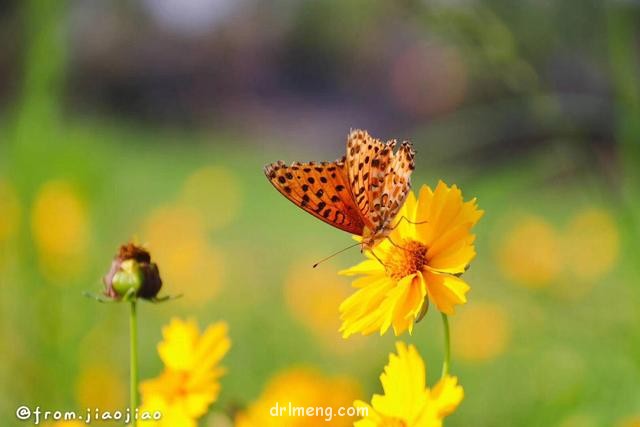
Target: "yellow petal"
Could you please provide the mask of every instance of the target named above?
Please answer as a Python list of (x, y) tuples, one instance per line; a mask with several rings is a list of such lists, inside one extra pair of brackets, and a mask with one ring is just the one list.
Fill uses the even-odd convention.
[(473, 245), (475, 236), (469, 232), (470, 224), (462, 224), (449, 230), (443, 235), (434, 241), (432, 245), (427, 252), (428, 263), (430, 267), (439, 271), (455, 274), (464, 272), (466, 268), (475, 256), (475, 249)]
[(470, 288), (462, 279), (451, 275), (434, 273), (428, 270), (425, 275), (428, 293), (430, 298), (436, 305), (439, 310), (446, 314), (454, 314), (454, 306), (465, 303), (466, 301), (466, 294)]
[(427, 221), (427, 223), (417, 227), (419, 240), (429, 246), (435, 243), (435, 241), (446, 233), (449, 229), (454, 228), (462, 224), (468, 224), (470, 229), (478, 221), (483, 214), (483, 211), (478, 210), (475, 199), (465, 203), (462, 197), (462, 194), (458, 187), (454, 185), (450, 187), (440, 180), (434, 192), (427, 187), (422, 187), (419, 198), (416, 217), (418, 221)]
[(139, 427), (197, 427), (196, 419), (187, 412), (182, 402), (176, 402), (172, 403), (168, 401), (163, 397), (158, 395), (146, 396), (140, 408), (139, 413), (146, 411), (152, 414), (157, 411), (162, 414), (160, 420), (154, 421), (148, 421), (138, 420)]
[(163, 330), (164, 339), (158, 346), (158, 351), (165, 364), (165, 370), (157, 377), (143, 382), (140, 386), (140, 390), (144, 406), (154, 402), (164, 401), (163, 417), (158, 426), (195, 426), (195, 420), (207, 413), (210, 406), (217, 398), (220, 390), (220, 385), (218, 381), (224, 370), (217, 366), (230, 347), (227, 324), (223, 321), (209, 326), (201, 336), (195, 320), (182, 320), (175, 317)]
[(224, 374), (225, 370), (217, 366), (221, 359), (229, 350), (231, 343), (227, 335), (227, 324), (224, 322), (219, 322), (209, 326), (200, 339), (194, 351), (194, 358), (195, 362), (189, 374), (186, 386), (194, 390), (213, 390), (213, 401), (217, 396), (217, 391), (219, 387), (217, 380)]
[(369, 334), (381, 328), (384, 322), (385, 313), (380, 310), (380, 306), (385, 299), (389, 290), (395, 286), (395, 282), (382, 274), (377, 280), (371, 282), (366, 286), (358, 290), (341, 304), (339, 309), (341, 314), (341, 318), (343, 322), (340, 330), (345, 338), (355, 333)]
[(191, 392), (186, 395), (183, 402), (183, 411), (189, 416), (195, 419), (199, 418), (206, 414), (210, 405), (217, 399), (218, 390), (202, 390), (197, 392)]
[(448, 201), (453, 200), (449, 195), (449, 188), (441, 180), (432, 194), (424, 193), (429, 195), (423, 200), (419, 200), (418, 215), (421, 221), (427, 221), (426, 226), (418, 228), (421, 233), (421, 240), (428, 246), (432, 245), (433, 240), (441, 234), (445, 224), (442, 223), (452, 220), (452, 213), (453, 203)]
[(393, 230), (390, 237), (395, 240), (406, 239), (414, 239), (416, 235), (416, 218), (415, 220), (417, 205), (417, 201), (414, 193), (410, 191), (405, 202), (398, 213), (395, 219), (392, 221), (391, 226)]
[(397, 354), (390, 354), (389, 361), (380, 378), (385, 395), (374, 395), (372, 399), (372, 407), (384, 416), (408, 420), (415, 419), (422, 410), (427, 400), (427, 395), (425, 387), (425, 380), (426, 372), (424, 363), (414, 346), (407, 347), (403, 342), (397, 342), (396, 347)]
[(431, 391), (429, 404), (437, 407), (437, 414), (439, 418), (443, 418), (453, 413), (463, 399), (464, 395), (464, 390), (458, 383), (458, 379), (454, 376), (447, 375), (441, 379)]
[(404, 215), (410, 220), (414, 219), (416, 211), (417, 205), (417, 200), (415, 195), (413, 191), (410, 191), (403, 206), (404, 211)]
[(344, 270), (339, 271), (338, 274), (346, 276), (361, 275), (379, 274), (380, 272), (384, 272), (384, 266), (380, 262), (375, 259), (367, 259), (352, 267)]
[(369, 275), (357, 278), (352, 283), (352, 287), (358, 289), (366, 287), (382, 279), (388, 279), (387, 275), (378, 273), (374, 275)]
[[(406, 298), (410, 290), (411, 284), (415, 275), (410, 275), (403, 278), (395, 284), (395, 286), (388, 291), (383, 302), (380, 304), (380, 311), (384, 313), (384, 321), (380, 331), (386, 331), (393, 323), (395, 326), (397, 317), (404, 320), (406, 313), (401, 313)], [(396, 331), (396, 335), (404, 331), (403, 329), (399, 332)]]
[(416, 274), (407, 276), (397, 283), (396, 288), (389, 293), (388, 300), (393, 300), (393, 306), (387, 309), (392, 312), (392, 323), (395, 335), (399, 335), (407, 330), (411, 333), (416, 318), (421, 311), (426, 295), (426, 285), (420, 272)]
[(367, 412), (367, 416), (359, 420), (354, 423), (354, 427), (384, 427), (384, 419), (368, 404), (362, 401), (356, 400), (353, 405), (356, 408), (366, 408)]
[(163, 328), (163, 334), (164, 340), (158, 344), (158, 352), (166, 367), (173, 369), (190, 369), (193, 362), (193, 350), (199, 335), (199, 331), (196, 321), (192, 319), (185, 321), (178, 318), (173, 318), (169, 324)]

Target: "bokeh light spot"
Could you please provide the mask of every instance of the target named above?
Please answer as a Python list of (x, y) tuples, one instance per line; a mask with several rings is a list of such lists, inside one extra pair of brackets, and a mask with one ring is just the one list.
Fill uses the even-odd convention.
[(609, 212), (595, 208), (589, 208), (580, 212), (573, 217), (567, 227), (564, 244), (564, 250), (567, 266), (576, 277), (585, 280), (595, 280), (610, 271), (614, 266), (618, 258), (619, 253), (620, 239), (618, 229), (614, 220)]
[(514, 224), (503, 236), (497, 252), (497, 259), (499, 267), (504, 276), (513, 282), (533, 288), (539, 288), (549, 285), (558, 275), (562, 268), (561, 243), (554, 228), (543, 219), (537, 216), (529, 215), (517, 219)]
[(618, 423), (615, 425), (618, 427), (640, 427), (640, 415), (637, 416), (627, 417), (623, 419)]
[(237, 179), (231, 171), (221, 166), (208, 166), (197, 170), (186, 179), (182, 192), (182, 202), (186, 205), (197, 209), (203, 214), (204, 225), (211, 229), (216, 229), (227, 225), (233, 221), (238, 213), (241, 202), (241, 189)]
[(510, 327), (509, 318), (506, 312), (500, 305), (486, 302), (476, 302), (475, 304), (464, 308), (453, 318), (452, 335), (452, 343), (455, 354), (462, 359), (474, 362), (487, 361), (495, 358), (504, 353), (510, 339)]
[(361, 397), (360, 387), (356, 381), (348, 377), (326, 377), (311, 369), (303, 368), (292, 368), (275, 376), (269, 382), (259, 399), (249, 406), (247, 410), (239, 414), (236, 420), (236, 427), (317, 427), (331, 425), (336, 427), (345, 426), (352, 426), (354, 419), (350, 417), (334, 417), (331, 423), (327, 423), (324, 416), (290, 416), (274, 417), (269, 414), (269, 410), (277, 403), (281, 406), (288, 407), (290, 401), (293, 406), (312, 407), (333, 407), (333, 414), (337, 413), (339, 407), (350, 407), (355, 399)]
[(188, 206), (175, 205), (157, 209), (147, 218), (144, 228), (144, 240), (158, 264), (163, 282), (163, 290), (170, 294), (184, 294), (184, 302), (203, 304), (215, 297), (220, 289), (224, 270), (224, 260), (222, 252), (210, 244), (206, 238), (207, 232), (202, 215), (197, 209)]
[(36, 196), (31, 217), (31, 223), (34, 240), (39, 253), (42, 270), (46, 277), (55, 282), (65, 283), (66, 279), (76, 278), (83, 270), (86, 264), (90, 238), (89, 214), (85, 202), (71, 185), (65, 181), (51, 181), (44, 184)]
[(83, 367), (77, 379), (75, 389), (76, 399), (80, 408), (99, 408), (103, 411), (108, 410), (122, 410), (127, 407), (127, 385), (110, 364), (102, 363), (92, 363)]
[(355, 349), (354, 340), (343, 341), (339, 332), (340, 322), (338, 307), (349, 295), (349, 285), (330, 268), (312, 268), (313, 263), (322, 257), (318, 256), (317, 258), (298, 261), (291, 266), (284, 287), (284, 295), (287, 306), (294, 317), (324, 343), (327, 349), (336, 352), (343, 352)]

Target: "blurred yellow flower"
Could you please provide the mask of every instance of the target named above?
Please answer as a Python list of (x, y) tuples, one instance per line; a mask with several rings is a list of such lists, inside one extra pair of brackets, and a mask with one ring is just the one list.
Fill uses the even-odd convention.
[(165, 366), (163, 373), (156, 378), (145, 381), (140, 385), (142, 400), (141, 411), (162, 412), (162, 418), (158, 421), (141, 422), (140, 425), (162, 427), (196, 427), (196, 420), (206, 414), (210, 405), (217, 400), (220, 389), (219, 379), (225, 371), (217, 365), (229, 349), (231, 344), (227, 334), (227, 325), (224, 321), (212, 324), (201, 334), (195, 320), (182, 320), (174, 317), (169, 324), (163, 328), (163, 341), (158, 344), (158, 352)]
[(291, 267), (284, 286), (284, 295), (287, 306), (295, 318), (306, 327), (325, 344), (325, 348), (335, 353), (347, 352), (358, 347), (353, 340), (349, 341), (349, 345), (345, 345), (338, 332), (341, 323), (336, 315), (338, 305), (348, 296), (348, 291), (345, 287), (344, 279), (340, 278), (324, 269), (309, 269), (314, 261), (321, 257), (312, 258), (297, 262)]
[(52, 181), (43, 185), (36, 197), (33, 208), (31, 219), (32, 232), (39, 255), (43, 273), (51, 280), (63, 283), (68, 279), (73, 278), (82, 272), (86, 263), (90, 238), (89, 215), (85, 203), (69, 183), (64, 181)]
[(167, 294), (184, 294), (182, 301), (186, 304), (204, 304), (216, 296), (220, 289), (224, 270), (224, 260), (222, 252), (207, 241), (207, 232), (202, 214), (196, 208), (180, 205), (175, 205), (157, 209), (147, 219), (145, 223), (144, 239), (158, 264), (162, 267), (161, 273)]
[(498, 264), (504, 276), (515, 283), (532, 288), (544, 288), (554, 283), (552, 291), (563, 298), (574, 298), (582, 296), (592, 287), (595, 282), (614, 267), (619, 257), (620, 247), (620, 237), (618, 228), (614, 219), (610, 213), (599, 208), (589, 207), (580, 211), (571, 218), (565, 230), (556, 229), (543, 218), (538, 216), (528, 214), (510, 219), (514, 225), (506, 231), (496, 252)]
[(578, 279), (594, 281), (612, 269), (618, 257), (619, 252), (620, 240), (618, 229), (614, 220), (609, 212), (595, 208), (588, 208), (576, 214), (571, 220), (566, 230), (563, 251), (565, 255), (568, 268)]
[[(259, 398), (246, 409), (237, 415), (235, 422), (235, 427), (295, 427), (352, 426), (354, 419), (350, 417), (340, 417), (336, 415), (341, 407), (349, 408), (360, 393), (360, 387), (353, 379), (345, 377), (328, 378), (311, 369), (296, 368), (284, 372), (278, 375), (271, 380)], [(293, 407), (331, 408), (332, 418), (329, 422), (326, 415), (308, 416), (294, 416), (285, 411), (279, 416), (274, 416), (274, 408), (288, 408), (290, 403)]]
[(82, 421), (76, 420), (68, 420), (70, 421), (65, 421), (47, 422), (43, 424), (42, 423), (43, 427), (86, 427), (87, 424)]
[(76, 400), (81, 408), (99, 408), (102, 410), (121, 410), (126, 407), (127, 401), (127, 385), (117, 371), (109, 364), (103, 362), (89, 364), (83, 367), (76, 382), (75, 390)]
[(463, 399), (464, 395), (463, 389), (458, 383), (457, 377), (446, 375), (432, 389), (426, 388), (426, 369), (422, 359), (413, 345), (408, 346), (400, 341), (396, 345), (397, 354), (391, 353), (389, 357), (389, 361), (380, 378), (384, 391), (384, 395), (373, 395), (370, 405), (361, 401), (356, 401), (355, 405), (360, 408), (368, 408), (368, 416), (356, 422), (353, 427), (440, 427), (443, 423), (443, 419), (454, 411)]
[(210, 229), (220, 228), (230, 223), (236, 217), (240, 207), (242, 194), (237, 177), (227, 168), (220, 166), (207, 166), (193, 172), (186, 180), (182, 191), (181, 198), (184, 205), (198, 209), (202, 213), (206, 226)]
[(563, 259), (561, 249), (561, 241), (558, 233), (543, 218), (532, 215), (515, 218), (513, 227), (505, 232), (497, 252), (498, 265), (505, 277), (517, 283), (533, 288), (539, 288), (549, 285), (551, 281), (557, 278), (562, 268)]
[(502, 307), (496, 304), (483, 302), (477, 302), (467, 307), (456, 316), (454, 328), (452, 330), (452, 341), (454, 353), (462, 359), (470, 361), (483, 361), (490, 360), (502, 354), (506, 349), (510, 336), (509, 320), (506, 312)]
[(617, 427), (640, 427), (640, 415), (637, 415), (639, 416), (630, 417), (622, 419), (618, 424), (617, 422)]
[(411, 192), (397, 217), (397, 225), (389, 237), (376, 246), (373, 252), (365, 251), (367, 260), (339, 273), (347, 276), (364, 275), (354, 281), (353, 286), (359, 289), (340, 305), (342, 322), (341, 332), (345, 338), (355, 333), (369, 334), (379, 330), (382, 335), (392, 326), (396, 336), (407, 330), (411, 333), (414, 323), (424, 312), (430, 299), (442, 313), (453, 314), (455, 305), (465, 303), (469, 286), (458, 276), (465, 271), (476, 254), (474, 246), (475, 235), (470, 230), (485, 213), (478, 209), (475, 199), (464, 203), (460, 189), (455, 185), (450, 187), (440, 181), (434, 191), (426, 185), (421, 188), (418, 201)]

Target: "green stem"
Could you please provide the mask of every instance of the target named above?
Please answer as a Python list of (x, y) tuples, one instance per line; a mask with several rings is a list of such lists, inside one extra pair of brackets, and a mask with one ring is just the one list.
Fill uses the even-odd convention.
[(130, 399), (131, 421), (131, 426), (136, 427), (137, 421), (135, 418), (136, 410), (138, 407), (138, 375), (137, 352), (137, 322), (136, 301), (135, 298), (130, 301), (130, 380)]
[[(638, 241), (640, 234), (640, 218), (637, 199), (638, 189), (640, 185), (640, 172), (637, 166), (640, 161), (640, 119), (640, 83), (637, 77), (640, 70), (640, 55), (638, 55), (636, 43), (638, 32), (636, 23), (638, 15), (635, 5), (624, 2), (607, 2), (607, 31), (610, 60), (609, 64), (615, 96), (616, 121), (615, 139), (619, 146), (619, 156), (622, 173), (615, 174), (620, 178), (620, 219), (625, 230), (624, 234), (626, 251), (636, 274), (640, 272)], [(635, 346), (636, 355), (640, 357), (640, 349)], [(636, 299), (638, 296), (638, 287), (634, 287)], [(640, 361), (639, 357), (634, 358)]]
[(442, 371), (442, 378), (449, 374), (450, 370), (450, 331), (448, 318), (445, 313), (441, 313), (443, 322), (444, 338), (444, 357)]

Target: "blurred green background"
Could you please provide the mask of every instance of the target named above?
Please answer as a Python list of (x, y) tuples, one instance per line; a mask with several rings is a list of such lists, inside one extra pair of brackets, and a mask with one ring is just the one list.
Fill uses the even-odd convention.
[[(196, 317), (202, 327), (221, 318), (229, 322), (233, 348), (223, 362), (228, 369), (214, 413), (229, 413), (252, 402), (272, 376), (292, 366), (313, 366), (326, 375), (348, 375), (360, 384), (364, 401), (380, 389), (378, 378), (396, 339), (390, 335), (340, 339), (338, 305), (350, 292), (349, 281), (335, 273), (361, 259), (356, 249), (312, 270), (310, 264), (351, 242), (349, 236), (306, 215), (280, 196), (263, 177), (262, 165), (277, 160), (330, 160), (341, 156), (349, 128), (363, 128), (381, 139), (410, 139), (418, 152), (413, 188), (443, 180), (460, 185), (466, 198), (477, 197), (486, 214), (476, 229), (478, 256), (465, 276), (472, 287), (468, 302), (452, 319), (454, 369), (465, 389), (466, 398), (446, 426), (640, 426), (640, 259), (639, 228), (640, 132), (639, 43), (640, 3), (629, 1), (553, 1), (456, 0), (422, 1), (150, 0), (107, 2), (94, 0), (48, 2), (4, 1), (0, 6), (0, 259), (0, 419), (3, 425), (18, 425), (13, 412), (21, 404), (47, 408), (126, 407), (128, 358), (127, 306), (99, 304), (80, 295), (86, 290), (97, 292), (119, 244), (132, 239), (147, 246), (159, 264), (167, 293), (184, 293), (183, 299), (159, 305), (140, 304), (141, 378), (156, 376), (162, 368), (155, 347), (171, 316)], [(427, 362), (430, 385), (438, 379), (442, 355), (440, 319), (431, 311), (405, 341), (416, 344)], [(201, 419), (201, 426), (223, 423), (219, 415)]]

